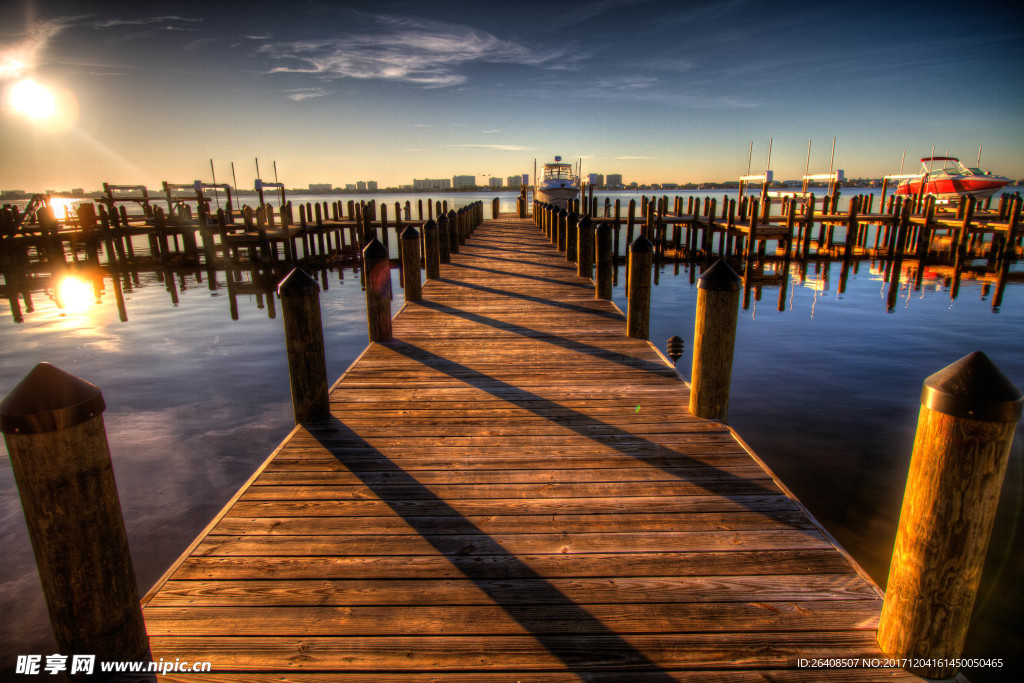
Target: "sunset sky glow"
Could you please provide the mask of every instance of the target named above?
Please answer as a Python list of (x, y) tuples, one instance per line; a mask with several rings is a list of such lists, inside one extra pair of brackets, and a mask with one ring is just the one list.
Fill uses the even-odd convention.
[[(692, 3), (633, 0), (600, 0), (591, 3), (513, 2), (389, 2), (193, 3), (86, 2), (41, 0), (9, 3), (0, 32), (0, 189), (98, 189), (102, 183), (151, 185), (211, 180), (211, 157), (220, 182), (229, 181), (233, 161), (239, 185), (251, 188), (257, 156), (265, 179), (273, 161), (287, 186), (377, 180), (382, 187), (411, 184), (413, 179), (476, 175), (479, 182), (526, 172), (556, 154), (582, 162), (584, 172), (621, 173), (627, 183), (731, 181), (747, 171), (749, 145), (753, 143), (753, 169), (763, 170), (772, 139), (771, 166), (777, 179), (801, 177), (811, 142), (810, 172), (827, 171), (833, 138), (837, 138), (835, 166), (852, 178), (896, 173), (905, 149), (909, 173), (922, 155), (951, 153), (973, 165), (982, 146), (982, 168), (1015, 178), (1024, 178), (1024, 12), (1018, 2), (846, 4), (732, 0)], [(32, 116), (12, 93), (28, 81), (45, 90), (33, 106), (55, 108), (49, 116)]]

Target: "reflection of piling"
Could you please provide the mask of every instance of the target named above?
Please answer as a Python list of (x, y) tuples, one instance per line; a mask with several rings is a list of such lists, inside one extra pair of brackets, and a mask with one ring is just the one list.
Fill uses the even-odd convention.
[(296, 268), (283, 279), (277, 288), (281, 299), (294, 418), (297, 424), (324, 419), (329, 415), (328, 390), (318, 283), (304, 271)]
[(699, 277), (697, 307), (695, 323), (690, 401), (690, 411), (696, 416), (711, 419), (726, 420), (727, 414), (738, 314), (740, 279), (724, 260), (719, 260)]
[(908, 479), (878, 632), (878, 642), (887, 655), (919, 661), (940, 660), (932, 665), (907, 667), (910, 671), (931, 678), (949, 678), (958, 670), (950, 661), (961, 656), (978, 587), (1016, 423), (1021, 416), (1024, 397), (982, 352), (974, 352), (926, 379)]
[(4, 433), (59, 653), (93, 653), (101, 661), (149, 659), (149, 647), (102, 416), (106, 406), (99, 388), (44, 362), (36, 366), (10, 393), (0, 405), (0, 429)]

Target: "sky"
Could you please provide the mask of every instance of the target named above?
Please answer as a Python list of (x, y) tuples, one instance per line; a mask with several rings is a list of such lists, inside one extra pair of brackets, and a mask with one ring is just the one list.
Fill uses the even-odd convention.
[(411, 184), (414, 179), (475, 175), (478, 182), (532, 171), (555, 155), (580, 163), (584, 173), (621, 173), (626, 183), (727, 181), (769, 165), (778, 180), (828, 171), (835, 138), (834, 166), (853, 179), (894, 173), (916, 171), (922, 156), (950, 153), (973, 165), (982, 149), (982, 169), (1024, 179), (1024, 7), (1018, 2), (837, 3), (819, 2), (600, 0), (589, 2), (400, 2), (161, 2), (4, 1), (0, 28), (0, 189), (99, 189), (103, 183), (160, 187), (160, 183), (230, 182), (233, 162), (238, 186), (252, 188), (258, 158), (263, 180), (278, 179), (288, 187), (376, 180), (381, 188)]

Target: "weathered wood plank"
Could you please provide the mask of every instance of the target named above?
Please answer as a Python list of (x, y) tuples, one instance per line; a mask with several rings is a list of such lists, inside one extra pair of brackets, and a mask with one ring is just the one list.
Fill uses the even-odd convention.
[[(842, 601), (858, 601), (853, 607), (862, 610), (866, 607), (859, 601), (870, 601), (869, 610), (877, 609), (877, 596), (854, 574), (678, 577), (648, 577), (494, 580), (407, 579), (395, 580), (284, 580), (170, 581), (149, 607), (170, 607), (196, 604), (208, 607), (273, 607), (384, 605), (426, 606), (532, 604), (547, 605), (552, 589), (578, 605), (604, 605), (670, 603), (756, 603), (766, 599), (774, 603), (809, 601), (812, 609), (847, 610)], [(756, 619), (727, 628), (718, 623), (713, 628), (725, 630), (761, 627)], [(872, 616), (857, 617), (875, 623)], [(849, 628), (867, 627), (859, 622)], [(813, 627), (814, 621), (800, 622)]]

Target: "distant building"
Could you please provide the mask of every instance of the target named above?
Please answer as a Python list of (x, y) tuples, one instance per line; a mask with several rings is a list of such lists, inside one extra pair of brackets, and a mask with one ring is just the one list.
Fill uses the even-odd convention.
[(346, 191), (355, 191), (357, 188), (356, 184), (348, 183), (345, 186)]
[(526, 173), (522, 174), (522, 185), (527, 186), (531, 185), (530, 180), (530, 175), (529, 173)]
[(521, 188), (522, 184), (522, 177), (518, 175), (507, 177), (507, 186), (512, 189), (517, 189)]
[(356, 189), (359, 191), (366, 191), (367, 189), (367, 185), (366, 181), (357, 181), (356, 185)]
[(367, 190), (370, 191), (376, 191), (378, 188), (378, 182), (376, 181), (368, 181), (367, 184)]
[(606, 187), (611, 188), (615, 188), (623, 186), (622, 174), (608, 174), (606, 178)]
[(489, 180), (489, 187), (492, 189), (499, 189), (503, 187), (503, 182), (502, 178), (498, 177), (490, 177)]
[(476, 177), (472, 175), (464, 175), (460, 176), (454, 176), (452, 179), (452, 186), (454, 189), (467, 188), (472, 188), (476, 187)]
[(310, 184), (308, 192), (313, 193), (320, 193), (331, 192), (333, 189), (333, 185), (330, 183), (325, 183), (323, 184)]
[(413, 184), (413, 190), (440, 190), (451, 189), (452, 185), (451, 179), (444, 178), (446, 179), (414, 179)]
[(588, 175), (588, 184), (592, 185), (596, 187), (604, 187), (604, 176), (605, 175), (601, 174), (592, 173)]

